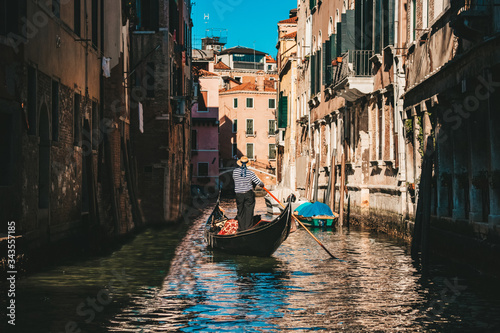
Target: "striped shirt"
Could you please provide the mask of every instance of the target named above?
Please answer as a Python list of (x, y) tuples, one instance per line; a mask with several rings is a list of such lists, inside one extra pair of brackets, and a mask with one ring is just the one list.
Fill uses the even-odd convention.
[(264, 186), (264, 183), (256, 176), (254, 172), (248, 169), (246, 171), (246, 177), (241, 175), (242, 169), (240, 167), (233, 169), (233, 177), (235, 185), (235, 193), (244, 193), (249, 191), (253, 189), (252, 183), (256, 185)]

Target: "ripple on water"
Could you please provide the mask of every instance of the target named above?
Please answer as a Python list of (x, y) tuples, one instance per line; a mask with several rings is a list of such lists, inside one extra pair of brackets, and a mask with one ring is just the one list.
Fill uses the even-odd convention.
[[(118, 317), (110, 324), (111, 329), (129, 329), (136, 327), (145, 332), (163, 331), (174, 328), (183, 332), (246, 332), (346, 330), (355, 331), (453, 331), (457, 322), (462, 326), (463, 313), (455, 313), (454, 307), (446, 305), (443, 312), (432, 311), (441, 300), (439, 296), (445, 282), (423, 285), (421, 276), (414, 267), (406, 249), (385, 238), (380, 238), (365, 231), (331, 232), (314, 231), (315, 235), (337, 256), (344, 261), (333, 260), (312, 241), (305, 231), (300, 230), (292, 234), (271, 258), (261, 258), (229, 255), (206, 250), (202, 238), (202, 232), (207, 215), (196, 221), (178, 248), (170, 270), (155, 298), (148, 297), (131, 305), (131, 309), (137, 309), (135, 316)], [(261, 201), (256, 210), (262, 212), (264, 208)], [(488, 305), (500, 308), (499, 301)], [(476, 311), (484, 311), (486, 307), (482, 305)], [(231, 203), (223, 202), (227, 209)]]

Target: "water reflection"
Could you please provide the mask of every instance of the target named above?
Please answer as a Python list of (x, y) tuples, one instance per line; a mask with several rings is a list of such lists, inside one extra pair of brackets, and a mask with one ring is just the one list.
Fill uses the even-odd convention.
[[(170, 331), (237, 332), (308, 331), (315, 330), (336, 331), (340, 330), (353, 331), (453, 331), (462, 326), (465, 314), (453, 311), (453, 305), (460, 304), (442, 292), (448, 278), (443, 277), (441, 281), (424, 281), (414, 267), (405, 247), (386, 238), (363, 231), (314, 231), (316, 237), (336, 255), (346, 261), (333, 260), (302, 230), (293, 233), (271, 258), (234, 256), (218, 252), (207, 251), (201, 237), (204, 220), (200, 220), (194, 225), (178, 248), (169, 272), (161, 288), (147, 300), (143, 297), (115, 318), (109, 328), (118, 331), (138, 331), (147, 332)], [(498, 300), (487, 305), (481, 304), (481, 309), (487, 309), (487, 315), (492, 327), (499, 324), (495, 314), (500, 307)], [(228, 214), (234, 213), (226, 202)], [(462, 299), (467, 297), (466, 291), (462, 290)]]
[[(291, 234), (271, 258), (238, 256), (207, 250), (202, 237), (203, 226), (211, 210), (207, 208), (203, 215), (192, 224), (187, 232), (166, 229), (148, 230), (111, 255), (62, 266), (32, 276), (19, 282), (17, 296), (19, 319), (18, 332), (64, 332), (68, 322), (74, 321), (82, 332), (254, 332), (307, 331), (390, 332), (401, 331), (450, 332), (463, 331), (500, 332), (500, 295), (498, 281), (477, 284), (474, 276), (470, 277), (448, 265), (433, 265), (428, 279), (424, 279), (414, 267), (405, 247), (384, 236), (361, 230), (325, 231), (315, 230), (314, 234), (331, 252), (345, 261), (333, 260), (301, 229)], [(76, 311), (77, 306), (89, 298), (96, 298), (101, 290), (108, 288), (114, 278), (113, 300), (87, 322), (88, 316), (80, 316)], [(232, 202), (224, 202), (223, 207), (230, 217), (237, 214)], [(265, 213), (264, 201), (258, 201), (256, 213)], [(120, 283), (115, 274), (125, 273), (127, 283)]]

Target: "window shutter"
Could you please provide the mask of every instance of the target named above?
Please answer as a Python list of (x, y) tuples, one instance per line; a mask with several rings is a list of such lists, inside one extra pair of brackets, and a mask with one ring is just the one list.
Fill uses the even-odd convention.
[(311, 95), (314, 95), (315, 93), (315, 58), (315, 54), (311, 53), (311, 70), (310, 68), (311, 73), (310, 77), (311, 91)]
[(287, 126), (287, 109), (288, 105), (287, 96), (281, 96), (281, 97), (279, 101), (278, 123), (278, 127), (281, 128), (286, 128)]
[(247, 122), (247, 134), (253, 134), (253, 121), (252, 119), (248, 119)]
[(388, 17), (386, 18), (388, 21), (388, 44), (383, 46), (391, 45), (394, 45), (394, 14), (395, 16), (394, 9), (395, 5), (394, 0), (388, 0)]
[(321, 72), (322, 80), (322, 85), (326, 85), (327, 69), (327, 59), (326, 52), (327, 50), (326, 43), (323, 43), (322, 50), (322, 74)]
[(254, 157), (253, 148), (253, 144), (249, 143), (248, 145), (247, 143), (247, 156), (249, 159), (253, 159)]

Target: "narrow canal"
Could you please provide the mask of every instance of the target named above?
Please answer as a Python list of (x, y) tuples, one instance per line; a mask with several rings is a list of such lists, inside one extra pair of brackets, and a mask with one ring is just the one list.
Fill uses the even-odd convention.
[[(314, 231), (315, 235), (336, 255), (345, 261), (332, 260), (302, 229), (293, 233), (271, 258), (235, 256), (207, 251), (202, 236), (203, 226), (212, 206), (187, 229), (149, 229), (111, 255), (53, 268), (17, 282), (17, 332), (231, 332), (330, 331), (364, 332), (425, 331), (447, 332), (500, 331), (500, 295), (498, 281), (487, 281), (449, 264), (434, 262), (428, 278), (424, 279), (412, 263), (407, 247), (387, 237), (362, 230)], [(230, 200), (222, 204), (229, 216), (236, 213)], [(258, 197), (257, 212), (265, 213), (264, 200)]]

